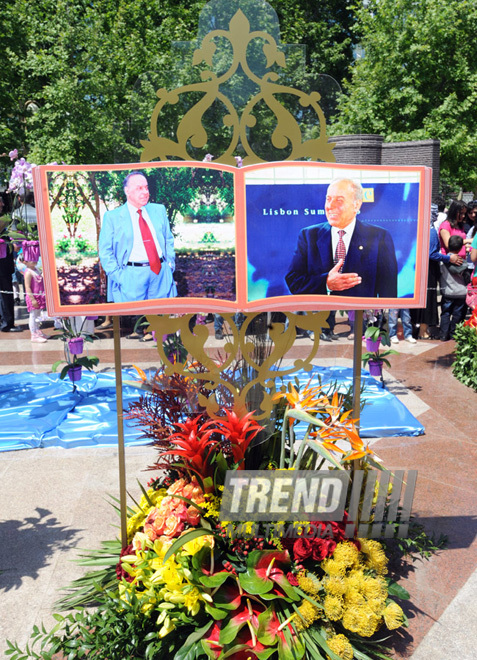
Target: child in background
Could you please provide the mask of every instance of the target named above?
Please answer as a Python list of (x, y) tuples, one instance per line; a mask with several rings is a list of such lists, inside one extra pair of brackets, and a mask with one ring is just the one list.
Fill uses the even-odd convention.
[(43, 277), (37, 267), (37, 262), (25, 262), (26, 269), (24, 273), (25, 298), (26, 298), (27, 309), (29, 313), (29, 327), (31, 334), (31, 342), (36, 343), (45, 343), (48, 338), (40, 329), (40, 324), (43, 310), (46, 310), (46, 303), (44, 291)]
[[(453, 337), (456, 325), (465, 319), (466, 307), (467, 284), (471, 281), (466, 261), (460, 265), (443, 263), (440, 264), (441, 273), (440, 284), (442, 295), (442, 308), (440, 326), (440, 337), (441, 341), (446, 341)], [(448, 254), (459, 254), (464, 243), (462, 237), (457, 235), (453, 235), (449, 237), (448, 250)]]

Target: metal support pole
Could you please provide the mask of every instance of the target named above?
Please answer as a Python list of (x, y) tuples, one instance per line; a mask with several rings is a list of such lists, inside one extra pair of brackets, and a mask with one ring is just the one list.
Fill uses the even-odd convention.
[(117, 423), (118, 437), (118, 454), (119, 476), (120, 505), (121, 523), (121, 543), (123, 548), (127, 546), (127, 505), (125, 455), (123, 417), (122, 378), (121, 348), (120, 345), (120, 316), (113, 316), (115, 370), (116, 386)]
[(354, 341), (353, 364), (353, 418), (357, 420), (356, 425), (359, 433), (360, 415), (360, 401), (361, 379), (362, 346), (363, 310), (358, 310), (355, 312), (354, 329)]

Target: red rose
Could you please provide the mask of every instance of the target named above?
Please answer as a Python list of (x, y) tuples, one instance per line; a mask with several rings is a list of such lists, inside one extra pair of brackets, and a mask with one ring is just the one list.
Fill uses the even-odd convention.
[(312, 556), (315, 561), (321, 561), (332, 554), (335, 549), (337, 544), (334, 540), (330, 539), (320, 539), (318, 538), (314, 540), (313, 545)]
[(303, 561), (311, 557), (313, 549), (312, 543), (309, 539), (301, 538), (296, 540), (293, 546), (293, 551), (295, 560), (299, 561)]

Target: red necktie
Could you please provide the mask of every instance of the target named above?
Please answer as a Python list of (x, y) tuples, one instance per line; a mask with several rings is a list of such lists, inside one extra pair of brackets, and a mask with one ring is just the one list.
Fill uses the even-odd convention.
[(148, 258), (151, 270), (156, 274), (159, 274), (161, 267), (161, 261), (154, 241), (152, 233), (142, 214), (141, 209), (138, 209), (139, 221), (139, 226), (141, 234)]
[(343, 238), (344, 234), (346, 233), (345, 230), (338, 230), (339, 238), (336, 248), (334, 259), (335, 266), (341, 258), (343, 263), (338, 272), (342, 272), (344, 264), (344, 261), (346, 257), (346, 247)]

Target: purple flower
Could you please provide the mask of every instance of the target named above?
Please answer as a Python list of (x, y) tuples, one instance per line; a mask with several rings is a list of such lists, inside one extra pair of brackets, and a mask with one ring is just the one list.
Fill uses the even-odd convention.
[(19, 150), (15, 149), (9, 152), (9, 156), (11, 160), (12, 161), (13, 161), (18, 158), (18, 151)]
[(239, 168), (243, 166), (243, 161), (242, 157), (238, 156), (233, 157), (235, 158), (236, 162), (236, 166)]
[(203, 160), (203, 162), (211, 162), (213, 160), (214, 156), (212, 154), (208, 153), (209, 154), (206, 154)]

